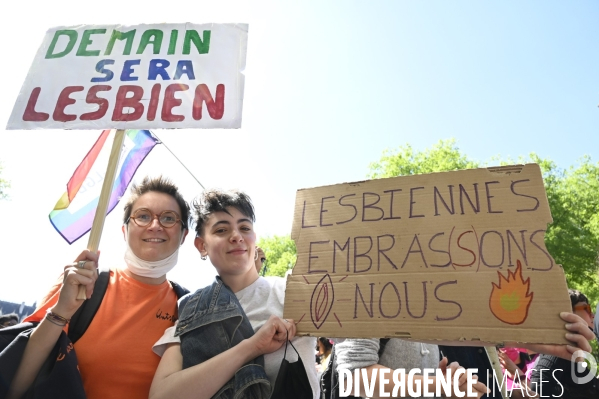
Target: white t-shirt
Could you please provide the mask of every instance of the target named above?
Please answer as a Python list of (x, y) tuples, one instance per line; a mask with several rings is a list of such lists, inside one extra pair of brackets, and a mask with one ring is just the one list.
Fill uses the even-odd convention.
[[(259, 277), (253, 284), (237, 292), (236, 295), (254, 330), (257, 331), (273, 314), (282, 318), (286, 285), (286, 279), (279, 277)], [(319, 399), (320, 391), (315, 365), (315, 355), (316, 337), (296, 337), (291, 341), (301, 356), (312, 390), (314, 399)], [(280, 349), (270, 354), (264, 355), (265, 371), (273, 388), (285, 351), (285, 344)], [(164, 334), (153, 347), (153, 351), (161, 357), (164, 352), (168, 343), (180, 343), (180, 338), (174, 336), (176, 325), (167, 329)], [(297, 361), (297, 356), (292, 347), (288, 345), (286, 359), (291, 363)]]

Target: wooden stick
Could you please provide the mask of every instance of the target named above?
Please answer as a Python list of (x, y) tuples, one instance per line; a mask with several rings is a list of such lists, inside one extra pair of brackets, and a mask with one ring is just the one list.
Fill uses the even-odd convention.
[[(99, 200), (93, 222), (87, 247), (90, 252), (97, 252), (104, 224), (106, 213), (116, 174), (124, 141), (125, 134), (125, 130), (119, 128), (116, 133), (113, 143)], [(86, 299), (86, 291), (84, 286), (80, 284), (77, 299)]]
[[(503, 371), (498, 356), (496, 347), (492, 346), (485, 346), (485, 350), (486, 352), (492, 367), (498, 377), (502, 379)], [(501, 387), (501, 394), (503, 399), (509, 399), (507, 392), (507, 386), (502, 384)], [(491, 379), (492, 383), (494, 383), (494, 379)], [(488, 387), (486, 388), (493, 389)]]

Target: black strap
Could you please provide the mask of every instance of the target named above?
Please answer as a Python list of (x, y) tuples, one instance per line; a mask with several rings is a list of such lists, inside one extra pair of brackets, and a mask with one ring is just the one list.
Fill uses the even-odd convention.
[[(86, 300), (82, 305), (75, 313), (72, 317), (69, 323), (68, 336), (72, 343), (75, 343), (86, 331), (98, 310), (106, 292), (110, 277), (110, 270), (101, 270), (94, 286), (93, 294), (90, 299)], [(177, 283), (169, 280), (176, 294), (178, 299), (190, 292), (189, 291)]]
[(382, 355), (388, 342), (389, 342), (390, 338), (382, 338), (378, 341), (380, 341), (380, 345), (378, 353), (379, 360), (380, 362), (380, 358)]
[(94, 317), (102, 301), (108, 286), (110, 275), (110, 270), (101, 270), (94, 286), (93, 294), (90, 299), (85, 300), (84, 302), (71, 318), (68, 330), (68, 336), (72, 343), (74, 343), (84, 334)]
[(183, 287), (177, 283), (171, 280), (169, 280), (170, 283), (177, 296), (178, 300), (179, 299), (190, 292), (189, 290)]

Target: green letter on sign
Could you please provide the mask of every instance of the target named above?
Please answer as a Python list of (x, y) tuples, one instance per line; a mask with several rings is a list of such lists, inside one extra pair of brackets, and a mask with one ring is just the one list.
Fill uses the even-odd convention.
[(104, 34), (106, 31), (106, 29), (94, 29), (90, 30), (85, 30), (82, 37), (76, 56), (98, 56), (101, 52), (98, 50), (88, 51), (87, 48), (88, 45), (92, 44), (93, 41), (89, 38), (93, 34)]
[(151, 29), (144, 32), (141, 39), (137, 52), (137, 54), (143, 54), (145, 49), (148, 44), (153, 44), (153, 54), (160, 54), (161, 45), (163, 37), (163, 33), (161, 30)]
[(211, 31), (207, 30), (203, 31), (203, 40), (201, 40), (196, 30), (187, 30), (184, 39), (183, 54), (187, 55), (190, 54), (191, 42), (192, 40), (197, 49), (199, 54), (207, 54), (209, 51)]
[[(73, 48), (76, 42), (78, 34), (75, 30), (59, 30), (56, 31), (45, 57), (47, 59), (55, 58), (59, 58), (64, 56), (70, 52)], [(69, 41), (64, 50), (61, 52), (53, 54), (55, 47), (61, 35), (69, 36)]]
[(134, 37), (136, 32), (136, 29), (126, 32), (122, 32), (115, 30), (113, 31), (105, 51), (105, 55), (110, 55), (113, 49), (116, 40), (126, 40), (125, 49), (124, 47), (123, 55), (130, 55)]

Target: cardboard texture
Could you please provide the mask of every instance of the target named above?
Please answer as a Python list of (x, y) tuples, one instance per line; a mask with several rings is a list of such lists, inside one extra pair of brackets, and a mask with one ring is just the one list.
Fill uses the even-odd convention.
[(534, 343), (566, 343), (564, 323), (559, 316), (560, 311), (571, 311), (563, 268), (557, 265), (545, 247), (544, 236), (547, 226), (552, 221), (539, 165), (528, 164), (381, 179), (298, 190), (297, 194), (292, 235), (297, 247), (297, 263), (288, 278), (284, 315), (297, 321), (298, 335), (363, 338), (370, 337), (395, 337), (419, 340), (452, 342), (477, 341), (496, 343), (511, 341)]

